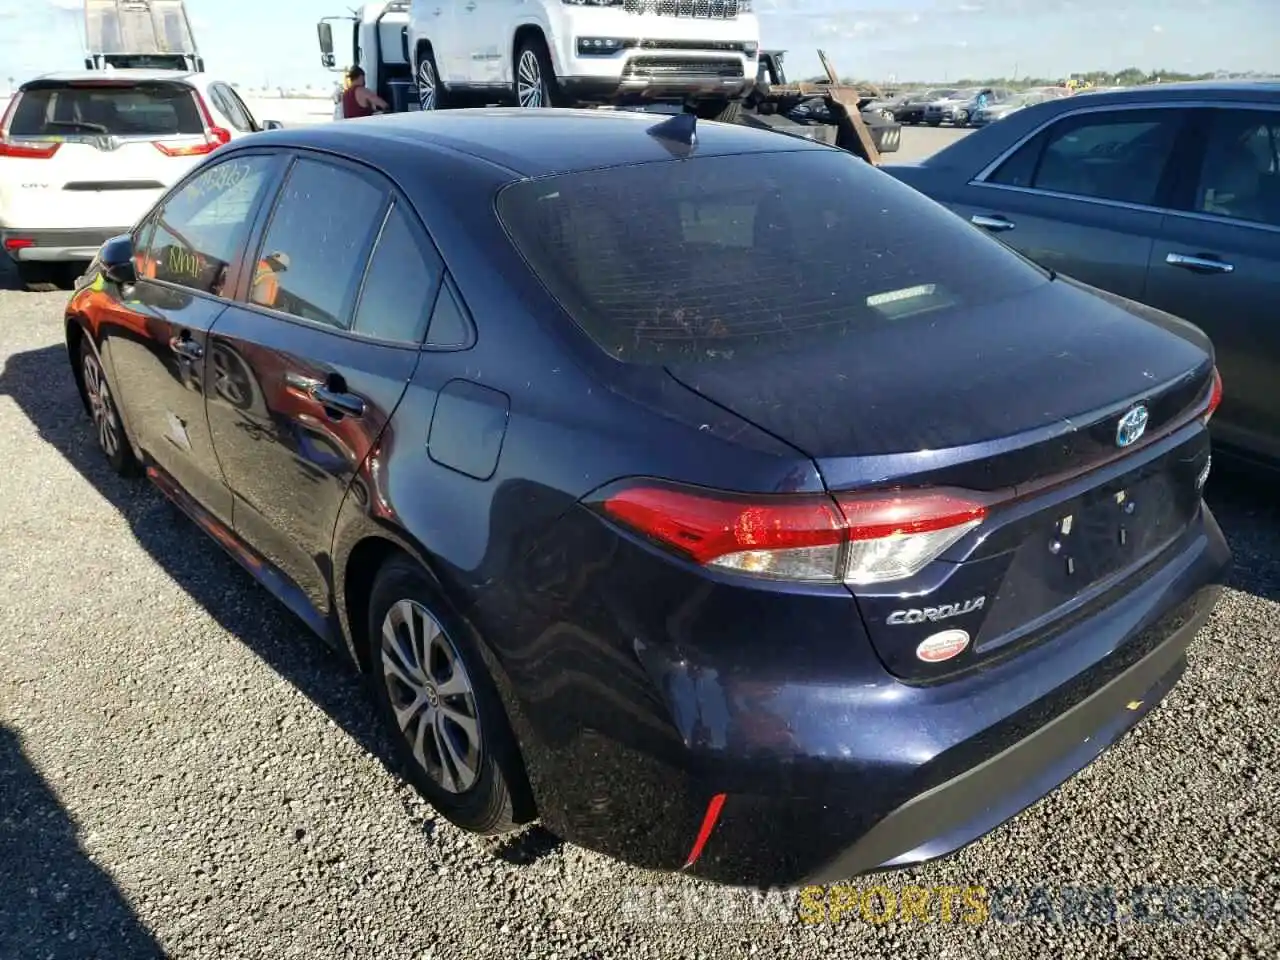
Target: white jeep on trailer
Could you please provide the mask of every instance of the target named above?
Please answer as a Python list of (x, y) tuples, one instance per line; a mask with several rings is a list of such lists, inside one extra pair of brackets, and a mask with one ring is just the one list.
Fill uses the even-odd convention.
[[(365, 5), (352, 20), (351, 62), (365, 69), (367, 83), (395, 108), (431, 110), (472, 102), (512, 101), (526, 107), (590, 105), (610, 106), (681, 105), (708, 119), (731, 113), (755, 85), (761, 32), (750, 0), (486, 0), (393, 0)], [(344, 18), (328, 18), (320, 23), (320, 43), (325, 66), (338, 68), (331, 21)], [(413, 105), (404, 102), (408, 91), (414, 94)]]

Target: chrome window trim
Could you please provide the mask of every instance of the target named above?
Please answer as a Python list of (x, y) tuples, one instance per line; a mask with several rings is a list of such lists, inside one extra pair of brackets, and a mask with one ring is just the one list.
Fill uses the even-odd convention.
[(1230, 226), (1242, 226), (1267, 232), (1280, 233), (1280, 226), (1230, 218), (1219, 215), (1070, 194), (1062, 192), (987, 182), (988, 178), (1007, 160), (1038, 135), (1058, 122), (1072, 117), (1096, 113), (1159, 109), (1217, 109), (1246, 110), (1256, 112), (1280, 112), (1280, 104), (1248, 101), (1194, 100), (1178, 100), (1159, 103), (1128, 103), (1081, 107), (1059, 113), (1036, 126), (984, 167), (977, 175), (968, 181), (969, 186), (1068, 200), (1105, 207), (1186, 218)]
[(1169, 209), (1161, 212), (1170, 217), (1177, 217), (1212, 223), (1224, 226), (1240, 228), (1249, 228), (1265, 232), (1280, 234), (1280, 225), (1237, 219), (1215, 214), (1209, 214), (1196, 211), (1185, 211)]
[(971, 181), (969, 185), (986, 189), (1006, 191), (1034, 196), (1068, 200), (1111, 208), (1127, 209), (1132, 211), (1162, 215), (1177, 212), (1165, 208), (1129, 202), (1090, 197), (1056, 191), (976, 181)]

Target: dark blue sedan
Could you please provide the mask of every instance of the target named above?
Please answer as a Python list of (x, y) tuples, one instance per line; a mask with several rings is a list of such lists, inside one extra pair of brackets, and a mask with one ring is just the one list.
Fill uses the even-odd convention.
[(119, 472), (145, 474), (316, 632), (359, 664), (419, 790), (450, 821), (474, 833), (500, 833), (536, 819), (566, 839), (638, 864), (744, 885), (827, 880), (943, 856), (978, 838), (1064, 781), (1137, 723), (1171, 688), (1220, 591), (1231, 557), (1201, 494), (1211, 465), (1207, 423), (1222, 394), (1210, 344), (1194, 326), (1044, 271), (902, 183), (838, 149), (744, 127), (612, 112), (469, 110), (392, 116), (256, 135), (220, 149), (171, 190), (131, 233), (107, 242), (67, 308), (68, 356), (103, 452)]

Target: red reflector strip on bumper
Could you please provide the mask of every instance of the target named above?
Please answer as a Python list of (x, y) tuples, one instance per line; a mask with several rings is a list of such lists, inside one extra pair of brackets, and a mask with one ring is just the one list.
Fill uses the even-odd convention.
[(699, 859), (708, 840), (716, 825), (727, 795), (722, 793), (712, 797), (709, 803), (701, 826), (686, 862), (684, 868), (690, 867)]

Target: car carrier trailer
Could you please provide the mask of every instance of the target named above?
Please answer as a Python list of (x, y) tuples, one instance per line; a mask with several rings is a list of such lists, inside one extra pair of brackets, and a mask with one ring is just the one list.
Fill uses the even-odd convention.
[(85, 68), (92, 70), (119, 68), (171, 69), (202, 73), (205, 68), (183, 0), (84, 0)]
[(877, 87), (862, 88), (843, 84), (823, 50), (817, 52), (828, 79), (826, 83), (788, 82), (783, 65), (784, 50), (764, 50), (759, 54), (759, 71), (755, 88), (742, 103), (736, 122), (831, 144), (878, 165), (881, 154), (898, 151), (900, 145), (901, 124), (862, 110), (862, 106), (883, 96)]
[[(880, 96), (880, 90), (844, 86), (822, 50), (817, 51), (828, 78), (828, 83), (788, 83), (783, 67), (784, 50), (760, 51), (756, 83), (746, 96), (732, 101), (716, 120), (763, 128), (833, 144), (877, 165), (881, 154), (898, 150), (902, 126), (872, 113), (863, 114), (860, 106)], [(325, 17), (316, 24), (323, 67), (336, 72), (357, 64), (365, 71), (366, 82), (396, 113), (420, 109), (409, 44), (410, 0), (384, 0), (365, 4), (346, 15)], [(602, 109), (643, 109), (650, 112), (676, 113), (691, 109), (688, 104), (659, 102), (644, 107), (620, 106)]]

